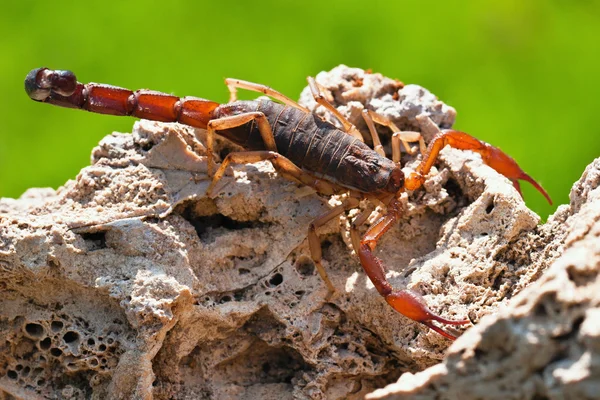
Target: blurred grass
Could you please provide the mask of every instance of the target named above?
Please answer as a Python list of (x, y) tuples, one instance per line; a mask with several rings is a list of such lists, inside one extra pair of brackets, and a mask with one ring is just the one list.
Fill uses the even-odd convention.
[(130, 132), (133, 119), (96, 115), (37, 104), (26, 98), (22, 81), (29, 70), (41, 66), (74, 70), (81, 81), (109, 83), (134, 89), (145, 88), (224, 101), (228, 98), (222, 78), (235, 77), (267, 84), (296, 99), (305, 84), (305, 77), (341, 64), (366, 68), (403, 81), (423, 85), (459, 111), (456, 127), (502, 148), (547, 189), (555, 201), (553, 208), (528, 184), (523, 184), (527, 204), (544, 218), (559, 204), (568, 202), (569, 189), (588, 163), (600, 155), (600, 136), (596, 127), (597, 95), (600, 91), (600, 2), (578, 0), (481, 2), (477, 0), (462, 1), (459, 8), (454, 2), (382, 1), (339, 0), (326, 2), (307, 0), (300, 2), (273, 0), (248, 2), (151, 1), (93, 2), (32, 1), (6, 2), (0, 15), (0, 158), (0, 196), (17, 197), (29, 187), (59, 186), (89, 163), (90, 150), (107, 132)]

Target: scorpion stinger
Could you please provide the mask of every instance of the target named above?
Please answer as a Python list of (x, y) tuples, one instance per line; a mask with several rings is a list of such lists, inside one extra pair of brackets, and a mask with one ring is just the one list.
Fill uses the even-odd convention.
[[(377, 290), (394, 310), (450, 339), (456, 338), (433, 323), (459, 325), (468, 324), (469, 320), (449, 320), (433, 313), (421, 296), (411, 291), (394, 289), (386, 279), (384, 263), (373, 254), (378, 241), (400, 217), (402, 210), (398, 197), (404, 190), (417, 190), (422, 186), (441, 149), (446, 145), (478, 152), (486, 164), (513, 181), (515, 188), (520, 189), (518, 180), (525, 180), (531, 183), (551, 202), (550, 198), (540, 185), (522, 171), (513, 159), (500, 150), (465, 133), (453, 130), (440, 132), (424, 151), (424, 141), (419, 132), (402, 132), (388, 119), (371, 111), (363, 113), (377, 150), (372, 149), (363, 142), (361, 133), (339, 113), (334, 113), (345, 128), (341, 130), (282, 94), (264, 85), (233, 79), (225, 80), (231, 94), (230, 103), (224, 104), (193, 97), (181, 97), (145, 89), (134, 91), (114, 86), (93, 83), (85, 84), (78, 82), (72, 72), (40, 68), (31, 71), (26, 77), (25, 88), (31, 99), (64, 107), (77, 108), (97, 113), (136, 117), (166, 122), (176, 122), (207, 130), (207, 158), (208, 173), (213, 179), (206, 194), (212, 197), (216, 182), (223, 177), (230, 163), (251, 163), (263, 160), (269, 160), (281, 175), (313, 188), (322, 195), (347, 193), (343, 203), (329, 210), (311, 223), (307, 235), (312, 258), (319, 273), (330, 291), (336, 291), (321, 262), (321, 246), (316, 229), (349, 209), (357, 208), (362, 199), (370, 200), (366, 209), (355, 218), (351, 227), (351, 240), (363, 268)], [(411, 153), (410, 142), (418, 142), (425, 156), (415, 171), (405, 178), (399, 162), (401, 143)], [(215, 133), (242, 147), (245, 151), (228, 153), (215, 173), (212, 150)], [(375, 122), (387, 126), (393, 131), (392, 142), (393, 160), (386, 158), (374, 126)], [(373, 201), (387, 206), (387, 213), (368, 229), (361, 241), (358, 229), (374, 210)], [(284, 104), (268, 100), (236, 101), (238, 87), (270, 95)], [(316, 80), (308, 79), (315, 101), (332, 111), (336, 108), (329, 104)]]

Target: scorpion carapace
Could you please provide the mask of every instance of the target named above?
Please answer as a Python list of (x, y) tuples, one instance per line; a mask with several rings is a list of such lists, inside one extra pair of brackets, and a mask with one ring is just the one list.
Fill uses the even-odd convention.
[[(40, 68), (31, 71), (26, 77), (25, 86), (28, 95), (34, 100), (65, 107), (77, 108), (104, 114), (125, 115), (166, 122), (177, 122), (207, 130), (207, 168), (212, 180), (207, 193), (212, 194), (215, 184), (224, 174), (229, 163), (250, 163), (268, 159), (283, 176), (312, 187), (321, 194), (347, 193), (341, 205), (332, 208), (311, 223), (308, 232), (308, 241), (312, 257), (319, 273), (331, 292), (335, 289), (321, 263), (321, 248), (316, 229), (348, 210), (358, 207), (361, 199), (371, 200), (366, 209), (353, 220), (350, 232), (353, 246), (365, 271), (377, 290), (394, 309), (407, 317), (423, 324), (447, 338), (456, 339), (453, 335), (440, 328), (434, 322), (452, 325), (468, 324), (469, 320), (449, 320), (434, 314), (420, 296), (412, 291), (394, 289), (387, 280), (383, 262), (373, 254), (380, 237), (403, 215), (399, 196), (406, 190), (417, 190), (422, 186), (441, 149), (446, 146), (474, 151), (480, 154), (485, 163), (511, 180), (520, 194), (519, 180), (527, 180), (551, 202), (550, 198), (543, 188), (523, 171), (513, 159), (500, 150), (465, 133), (453, 130), (443, 130), (426, 147), (419, 132), (402, 132), (388, 119), (367, 109), (363, 113), (374, 144), (373, 150), (363, 142), (362, 134), (325, 99), (320, 86), (313, 78), (307, 78), (316, 102), (331, 111), (344, 128), (340, 130), (282, 94), (266, 86), (234, 79), (225, 79), (231, 95), (229, 103), (224, 104), (193, 97), (184, 98), (149, 90), (133, 91), (113, 86), (93, 83), (80, 84), (72, 72)], [(424, 158), (414, 171), (405, 176), (400, 167), (400, 144), (411, 152), (408, 142), (419, 142)], [(243, 147), (246, 151), (229, 153), (216, 171), (213, 159), (213, 136), (217, 133)], [(392, 129), (392, 160), (385, 157), (374, 123), (385, 125)], [(359, 228), (375, 209), (373, 202), (385, 205), (387, 211), (360, 239)], [(265, 100), (237, 101), (237, 88), (261, 92), (281, 102)]]

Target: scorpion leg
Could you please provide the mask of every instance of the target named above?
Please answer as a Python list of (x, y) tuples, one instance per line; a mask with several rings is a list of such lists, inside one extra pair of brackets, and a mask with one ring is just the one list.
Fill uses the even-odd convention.
[(270, 125), (265, 115), (261, 112), (249, 112), (247, 113), (210, 120), (207, 125), (207, 141), (206, 145), (207, 151), (207, 161), (208, 175), (213, 176), (214, 169), (213, 150), (214, 137), (215, 131), (220, 130), (229, 129), (243, 125), (253, 120), (255, 120), (266, 148), (270, 151), (276, 152), (277, 150), (272, 130)]
[(457, 338), (432, 323), (435, 321), (450, 325), (461, 325), (470, 323), (469, 319), (463, 320), (449, 320), (433, 313), (422, 298), (417, 293), (407, 290), (395, 290), (386, 279), (383, 262), (373, 254), (378, 241), (384, 233), (388, 231), (400, 216), (400, 203), (394, 197), (388, 205), (388, 212), (368, 230), (360, 243), (359, 256), (363, 268), (379, 293), (383, 296), (388, 304), (395, 310), (409, 318), (425, 325), (446, 338), (453, 340)]
[(283, 94), (265, 85), (259, 84), (237, 79), (227, 78), (225, 82), (230, 92), (230, 103), (237, 100), (237, 88), (242, 88), (251, 91), (262, 93), (275, 99), (287, 105), (301, 110), (310, 114), (310, 110), (300, 105), (296, 102)]
[(358, 230), (360, 226), (364, 224), (368, 217), (372, 214), (375, 209), (375, 205), (373, 203), (369, 202), (364, 210), (353, 220), (351, 224), (350, 233), (352, 245), (357, 256), (359, 251), (360, 245), (360, 236)]
[(309, 76), (307, 79), (311, 92), (315, 101), (322, 106), (331, 112), (339, 121), (344, 127), (344, 131), (356, 138), (362, 142), (364, 142), (364, 139), (362, 135), (355, 126), (342, 115), (325, 97), (321, 91), (321, 85), (316, 82), (314, 78)]
[(290, 160), (278, 153), (271, 151), (245, 151), (243, 152), (234, 152), (227, 155), (214, 175), (211, 183), (207, 190), (207, 194), (212, 198), (214, 188), (216, 184), (223, 176), (228, 166), (232, 163), (253, 163), (261, 161), (270, 161), (278, 172), (285, 176), (305, 185), (313, 187), (318, 192), (325, 195), (331, 195), (336, 192), (336, 188), (328, 182), (315, 178), (298, 167)]
[(321, 277), (326, 284), (331, 293), (335, 293), (335, 288), (329, 278), (321, 262), (322, 258), (322, 252), (321, 245), (316, 230), (344, 212), (345, 210), (357, 207), (359, 203), (358, 198), (347, 197), (343, 203), (329, 210), (317, 218), (310, 224), (308, 232), (308, 239), (311, 256)]
[(371, 134), (372, 139), (373, 143), (373, 149), (379, 154), (384, 157), (386, 157), (384, 150), (382, 145), (377, 131), (374, 124), (373, 119), (370, 114), (370, 110), (366, 109), (363, 109), (362, 114), (363, 118), (365, 121)]
[(480, 154), (485, 164), (489, 166), (512, 181), (515, 188), (520, 192), (520, 186), (518, 180), (524, 180), (532, 184), (547, 200), (552, 205), (552, 200), (545, 190), (532, 178), (519, 167), (515, 160), (499, 149), (487, 143), (477, 139), (464, 132), (453, 130), (444, 130), (433, 138), (428, 147), (423, 159), (415, 171), (408, 176), (405, 181), (405, 188), (409, 190), (414, 190), (421, 186), (438, 156), (439, 152), (447, 145), (458, 149), (475, 151)]
[(365, 120), (373, 137), (374, 145), (379, 144), (380, 147), (381, 144), (373, 122), (383, 125), (392, 130), (392, 160), (398, 164), (400, 161), (400, 143), (402, 143), (409, 154), (414, 155), (416, 151), (412, 149), (409, 143), (415, 142), (419, 142), (421, 153), (425, 153), (426, 149), (424, 140), (422, 136), (419, 132), (407, 131), (401, 131), (397, 125), (395, 124), (388, 118), (370, 110), (363, 110), (363, 117)]

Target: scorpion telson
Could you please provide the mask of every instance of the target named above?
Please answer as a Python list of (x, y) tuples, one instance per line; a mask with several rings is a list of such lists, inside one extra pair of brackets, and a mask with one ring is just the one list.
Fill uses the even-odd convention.
[[(65, 107), (77, 108), (103, 114), (124, 115), (166, 122), (176, 122), (207, 130), (207, 168), (212, 180), (207, 193), (212, 193), (216, 183), (224, 174), (230, 163), (251, 163), (268, 159), (280, 173), (286, 177), (312, 187), (321, 194), (347, 193), (341, 205), (332, 208), (311, 223), (308, 232), (309, 248), (317, 269), (330, 291), (335, 290), (321, 263), (321, 246), (316, 232), (318, 228), (347, 210), (357, 208), (361, 199), (370, 200), (368, 207), (353, 220), (350, 232), (353, 246), (365, 271), (377, 290), (392, 308), (409, 318), (425, 325), (447, 338), (456, 339), (453, 335), (440, 328), (434, 322), (451, 325), (469, 324), (469, 320), (449, 320), (434, 314), (419, 295), (411, 291), (394, 289), (386, 279), (384, 263), (373, 254), (378, 241), (398, 219), (403, 212), (399, 197), (406, 190), (417, 190), (422, 186), (441, 149), (448, 145), (455, 148), (475, 151), (480, 154), (485, 163), (511, 180), (520, 194), (519, 180), (528, 181), (551, 202), (550, 198), (543, 188), (523, 171), (513, 159), (500, 150), (465, 133), (454, 130), (445, 130), (434, 137), (427, 149), (419, 132), (402, 132), (388, 119), (367, 109), (363, 113), (374, 144), (374, 150), (363, 143), (362, 134), (327, 101), (319, 84), (312, 78), (307, 79), (316, 102), (331, 111), (344, 127), (342, 131), (287, 97), (266, 86), (234, 79), (225, 79), (231, 95), (229, 103), (224, 104), (193, 97), (180, 97), (149, 90), (133, 91), (113, 86), (93, 83), (80, 84), (72, 72), (40, 68), (31, 71), (26, 77), (25, 88), (29, 96), (34, 100)], [(400, 147), (401, 143), (410, 153), (409, 142), (419, 142), (423, 157), (417, 168), (405, 177), (400, 165)], [(222, 136), (243, 147), (246, 151), (229, 153), (216, 171), (213, 159), (214, 134)], [(392, 160), (386, 158), (375, 127), (375, 123), (387, 126), (392, 130)], [(374, 210), (373, 201), (386, 206), (386, 213), (369, 228), (361, 240), (358, 230)], [(259, 92), (274, 98), (277, 102), (267, 100), (237, 101), (237, 88)]]

